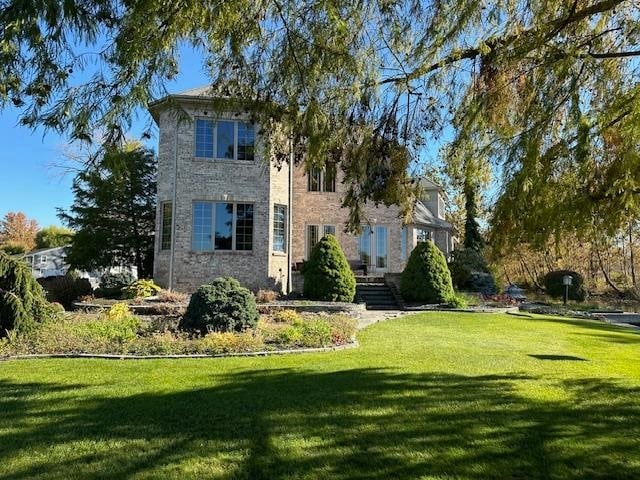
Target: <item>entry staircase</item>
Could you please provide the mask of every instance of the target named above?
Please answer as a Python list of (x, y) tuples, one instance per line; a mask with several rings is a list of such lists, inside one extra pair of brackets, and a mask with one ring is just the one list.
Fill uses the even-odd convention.
[(383, 277), (369, 276), (356, 276), (356, 299), (360, 302), (365, 303), (368, 310), (396, 310), (400, 309), (395, 296), (391, 289), (386, 285)]

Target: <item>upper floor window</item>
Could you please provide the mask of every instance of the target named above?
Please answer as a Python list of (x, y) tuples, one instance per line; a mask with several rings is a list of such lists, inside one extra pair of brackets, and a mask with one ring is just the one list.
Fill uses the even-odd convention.
[(254, 161), (255, 139), (255, 134), (254, 127), (251, 123), (240, 121), (204, 119), (198, 118), (195, 123), (195, 157), (202, 158)]
[(313, 192), (335, 192), (336, 180), (336, 166), (332, 164), (327, 164), (325, 168), (321, 169), (314, 167), (311, 168), (308, 173), (308, 191)]
[(193, 206), (192, 239), (192, 250), (197, 251), (230, 250), (248, 251), (252, 250), (253, 242), (253, 204), (221, 202), (195, 202)]

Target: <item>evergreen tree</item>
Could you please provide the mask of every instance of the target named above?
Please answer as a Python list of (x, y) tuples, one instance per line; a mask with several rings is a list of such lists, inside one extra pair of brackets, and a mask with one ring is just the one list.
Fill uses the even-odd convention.
[(484, 242), (477, 219), (478, 214), (477, 203), (477, 188), (468, 181), (465, 190), (465, 225), (464, 240), (463, 244), (464, 248), (474, 250), (481, 252), (484, 247)]
[(33, 327), (34, 323), (45, 319), (53, 314), (52, 309), (46, 301), (42, 288), (34, 278), (29, 268), (25, 263), (10, 257), (0, 250), (0, 337), (13, 330), (19, 333), (24, 333)]
[(76, 231), (66, 257), (73, 269), (90, 270), (120, 265), (133, 265), (137, 267), (139, 278), (151, 277), (153, 269), (154, 233), (155, 228), (156, 160), (152, 151), (143, 148), (136, 144), (127, 144), (124, 149), (110, 149), (88, 169), (78, 174), (73, 183), (74, 202), (69, 211), (60, 211), (59, 217)]

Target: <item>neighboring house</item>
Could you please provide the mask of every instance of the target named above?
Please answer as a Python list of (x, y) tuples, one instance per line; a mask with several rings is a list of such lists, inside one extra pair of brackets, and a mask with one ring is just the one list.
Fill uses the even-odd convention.
[[(68, 271), (70, 267), (66, 260), (66, 250), (67, 246), (39, 249), (29, 252), (22, 257), (30, 267), (33, 275), (36, 279), (48, 277), (65, 275)], [(116, 266), (108, 269), (92, 271), (93, 272), (79, 272), (80, 278), (88, 278), (93, 288), (97, 288), (101, 277), (105, 272), (114, 273), (120, 273), (128, 270), (137, 279), (137, 266), (130, 267)]]
[(65, 275), (70, 266), (66, 263), (66, 255), (65, 250), (66, 246), (38, 249), (27, 253), (23, 258), (31, 268), (32, 274), (36, 278)]
[(324, 234), (335, 234), (349, 261), (366, 263), (370, 274), (396, 273), (403, 270), (407, 257), (418, 242), (432, 240), (448, 255), (454, 247), (455, 237), (453, 226), (444, 220), (445, 196), (440, 186), (425, 179), (420, 179), (425, 195), (416, 205), (413, 223), (404, 226), (399, 218), (399, 208), (366, 206), (361, 236), (343, 232), (349, 212), (341, 206), (344, 191), (340, 171), (306, 171), (304, 165), (290, 169), (288, 163), (278, 166), (261, 157), (259, 127), (251, 122), (248, 114), (242, 111), (220, 111), (213, 108), (214, 99), (204, 87), (166, 97), (152, 104), (150, 111), (159, 128), (158, 197), (154, 278), (161, 286), (189, 292), (220, 275), (231, 275), (253, 290), (265, 287), (290, 292), (293, 288), (291, 269), (309, 257), (310, 250)]

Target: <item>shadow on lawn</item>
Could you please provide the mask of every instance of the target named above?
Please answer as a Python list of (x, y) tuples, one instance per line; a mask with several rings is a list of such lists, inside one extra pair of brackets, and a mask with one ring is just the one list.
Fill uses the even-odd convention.
[[(536, 379), (516, 375), (471, 377), (443, 374), (399, 374), (386, 370), (362, 369), (326, 373), (286, 370), (248, 371), (214, 377), (211, 388), (162, 394), (104, 397), (79, 396), (85, 389), (44, 384), (0, 383), (0, 410), (6, 433), (0, 436), (0, 469), (16, 456), (27, 456), (27, 463), (0, 478), (127, 478), (131, 476), (265, 479), (304, 478), (361, 479), (414, 478), (430, 475), (469, 478), (640, 478), (640, 464), (629, 460), (639, 456), (640, 410), (637, 391), (594, 378), (562, 384), (572, 400), (566, 403), (534, 402), (515, 393), (514, 383)], [(75, 441), (65, 455), (55, 450)]]

